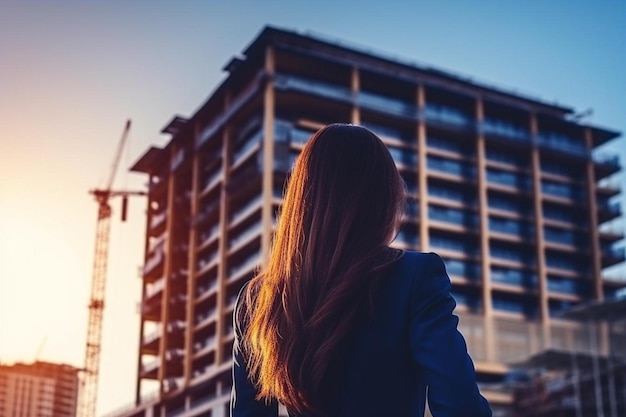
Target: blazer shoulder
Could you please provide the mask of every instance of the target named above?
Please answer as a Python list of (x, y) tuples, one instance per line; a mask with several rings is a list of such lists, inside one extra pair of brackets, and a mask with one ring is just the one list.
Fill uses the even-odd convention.
[(413, 302), (419, 303), (434, 298), (438, 298), (449, 293), (451, 287), (451, 283), (446, 271), (444, 262), (440, 256), (433, 252), (406, 252), (404, 256), (402, 269), (404, 274), (410, 283)]

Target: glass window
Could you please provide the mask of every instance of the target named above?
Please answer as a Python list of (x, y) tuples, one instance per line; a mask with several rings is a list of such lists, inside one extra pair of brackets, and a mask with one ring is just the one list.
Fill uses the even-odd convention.
[(469, 193), (461, 190), (447, 187), (443, 185), (437, 184), (430, 184), (428, 187), (428, 192), (429, 196), (452, 200), (459, 202), (463, 202), (469, 205), (473, 205), (475, 202), (475, 197)]
[(500, 245), (494, 245), (493, 242), (490, 246), (490, 251), (491, 255), (495, 258), (499, 258), (519, 262), (524, 264), (528, 264), (534, 261), (534, 256), (526, 250), (519, 248), (510, 246)]
[(560, 132), (550, 131), (540, 131), (537, 137), (538, 143), (543, 146), (561, 151), (579, 155), (587, 155), (587, 150), (582, 138), (575, 138), (569, 135)]
[(551, 227), (544, 227), (544, 236), (547, 241), (562, 243), (570, 245), (575, 245), (578, 240), (576, 235), (573, 231), (567, 230)]
[(262, 129), (260, 127), (259, 129), (250, 134), (250, 135), (243, 138), (234, 145), (233, 153), (232, 158), (232, 164), (235, 165), (256, 145), (261, 142), (263, 135)]
[(549, 290), (552, 291), (559, 292), (576, 295), (591, 295), (591, 286), (589, 281), (586, 281), (553, 275), (548, 275), (547, 280), (547, 285)]
[(526, 162), (522, 156), (518, 153), (513, 153), (505, 151), (498, 149), (487, 148), (486, 153), (486, 159), (502, 163), (507, 164), (513, 165), (517, 167), (524, 167), (526, 164)]
[(427, 121), (433, 121), (465, 127), (471, 126), (472, 122), (472, 118), (465, 112), (447, 105), (431, 102), (427, 102), (424, 111), (424, 115)]
[(478, 219), (476, 214), (468, 211), (447, 207), (435, 205), (429, 205), (428, 210), (429, 210), (428, 215), (430, 219), (471, 227), (475, 227), (477, 225)]
[(526, 127), (518, 123), (512, 121), (486, 116), (482, 125), (482, 129), (485, 134), (493, 134), (507, 137), (513, 139), (525, 141), (530, 140), (530, 134)]
[(470, 255), (474, 255), (478, 253), (478, 245), (467, 242), (462, 239), (454, 237), (447, 236), (434, 235), (430, 237), (430, 245), (434, 248), (438, 248), (455, 251)]
[(443, 172), (449, 174), (457, 175), (461, 176), (465, 178), (475, 178), (476, 171), (474, 166), (467, 163), (429, 155), (427, 159), (427, 164), (428, 168), (434, 170)]
[(417, 109), (414, 103), (405, 101), (398, 98), (363, 90), (360, 90), (358, 97), (358, 101), (360, 106), (382, 111), (389, 113), (403, 115), (411, 117), (416, 117), (417, 113)]
[(471, 280), (475, 280), (480, 278), (480, 265), (474, 262), (466, 261), (455, 259), (446, 258), (444, 261), (448, 274), (463, 277)]
[(555, 182), (546, 180), (542, 180), (542, 193), (548, 194), (569, 199), (580, 199), (585, 198), (586, 194), (582, 188), (573, 185)]
[(575, 258), (568, 255), (549, 253), (546, 256), (546, 263), (549, 267), (553, 267), (577, 272), (584, 273), (588, 272), (589, 268), (587, 260), (579, 260), (580, 256)]
[(393, 147), (394, 146), (388, 146), (388, 149), (392, 157), (397, 164), (405, 165), (413, 167), (418, 165), (418, 161), (417, 155), (415, 151), (410, 149)]
[(521, 190), (529, 190), (531, 183), (530, 178), (525, 175), (491, 168), (487, 168), (487, 182), (494, 183), (509, 186)]
[(526, 311), (526, 306), (524, 302), (520, 300), (513, 299), (500, 296), (494, 296), (492, 300), (492, 304), (494, 309), (504, 311), (516, 313), (520, 313), (524, 314)]
[(577, 167), (570, 165), (557, 162), (549, 161), (541, 161), (541, 170), (547, 173), (554, 174), (570, 178), (571, 179), (579, 180), (583, 178), (584, 171), (581, 167)]
[(371, 130), (379, 136), (383, 136), (387, 138), (394, 139), (409, 143), (416, 143), (416, 139), (413, 134), (409, 134), (405, 131), (401, 129), (395, 127), (373, 123), (366, 121), (362, 121), (362, 125), (367, 128)]
[(275, 87), (280, 90), (294, 90), (334, 99), (347, 100), (351, 100), (351, 91), (349, 88), (336, 84), (316, 79), (288, 74), (277, 74), (275, 77)]
[(517, 236), (526, 237), (531, 237), (534, 233), (534, 228), (526, 222), (512, 219), (496, 217), (489, 216), (489, 229), (493, 231), (502, 233), (513, 234)]
[(571, 210), (572, 209), (560, 206), (548, 205), (543, 206), (543, 214), (545, 218), (562, 221), (562, 222), (575, 223), (580, 221), (581, 216)]
[(432, 136), (427, 136), (427, 145), (430, 147), (447, 151), (456, 153), (460, 153), (466, 155), (474, 155), (474, 149), (469, 150), (468, 147), (463, 145), (457, 141), (445, 138)]
[(488, 200), (488, 204), (490, 208), (493, 208), (518, 213), (516, 214), (524, 215), (528, 213), (528, 207), (523, 203), (517, 200), (503, 197), (495, 195), (489, 195)]
[(491, 276), (491, 281), (496, 282), (516, 285), (528, 288), (536, 288), (537, 282), (537, 276), (533, 272), (517, 269), (515, 269), (497, 266), (492, 266), (490, 270)]

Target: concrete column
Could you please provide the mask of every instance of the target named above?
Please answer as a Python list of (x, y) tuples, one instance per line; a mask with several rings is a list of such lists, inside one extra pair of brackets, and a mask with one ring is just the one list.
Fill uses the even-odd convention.
[(586, 165), (588, 202), (589, 224), (591, 247), (592, 257), (591, 261), (594, 295), (596, 300), (601, 300), (604, 298), (602, 276), (601, 252), (599, 232), (598, 228), (597, 201), (596, 196), (597, 186), (595, 176), (593, 159), (591, 158), (591, 154), (593, 147), (592, 136), (592, 132), (590, 128), (586, 127), (584, 133), (587, 150), (589, 157)]
[(417, 86), (416, 97), (416, 104), (420, 115), (417, 126), (418, 157), (417, 178), (418, 191), (419, 223), (420, 251), (429, 251), (428, 207), (427, 164), (427, 154), (426, 127), (424, 117), (424, 110), (426, 97), (424, 87), (421, 83)]
[(353, 101), (351, 115), (351, 123), (357, 125), (361, 123), (360, 116), (360, 111), (357, 100), (360, 87), (360, 75), (359, 71), (357, 67), (353, 67), (351, 74), (351, 89)]
[[(198, 231), (194, 222), (199, 211), (199, 194), (201, 191), (200, 181), (201, 163), (200, 152), (193, 151), (192, 157), (192, 179), (190, 209), (190, 218), (192, 222), (190, 228), (188, 248), (188, 266), (187, 289), (187, 311), (185, 335), (184, 377), (183, 386), (187, 387), (191, 380), (193, 356), (193, 337), (195, 321), (195, 313), (196, 269), (196, 252)], [(194, 127), (193, 138), (193, 149), (195, 150), (199, 134), (199, 126), (197, 122)]]
[[(167, 181), (167, 191), (168, 195), (167, 200), (166, 233), (166, 243), (164, 249), (164, 271), (163, 275), (164, 285), (161, 301), (162, 310), (161, 315), (162, 334), (159, 344), (159, 363), (158, 376), (160, 399), (165, 395), (164, 384), (166, 377), (166, 352), (168, 348), (168, 338), (167, 325), (169, 321), (170, 284), (172, 275), (172, 267), (174, 252), (173, 234), (174, 228), (174, 220), (178, 216), (174, 213), (175, 209), (175, 195), (177, 191), (175, 184), (175, 173), (169, 170)], [(177, 148), (175, 145), (170, 147), (170, 153), (168, 163), (169, 168), (177, 152)]]
[(536, 114), (533, 112), (530, 116), (530, 130), (533, 144), (531, 152), (531, 164), (533, 193), (532, 197), (534, 218), (536, 258), (537, 280), (539, 298), (538, 303), (540, 318), (541, 331), (543, 342), (543, 347), (548, 349), (551, 345), (551, 334), (550, 323), (546, 265), (545, 256), (545, 244), (543, 222), (541, 176), (540, 155), (539, 147), (537, 143), (538, 125)]
[[(144, 328), (145, 320), (143, 314), (143, 302), (146, 296), (146, 283), (143, 276), (143, 270), (141, 270), (142, 287), (141, 294), (141, 302), (139, 308), (140, 321), (139, 340), (137, 371), (137, 376), (135, 390), (135, 405), (139, 405), (141, 402), (141, 385), (142, 377), (141, 379), (142, 365), (142, 351)], [(149, 249), (150, 225), (153, 214), (150, 207), (151, 201), (152, 201), (150, 197), (146, 199), (147, 201), (146, 230), (144, 242), (144, 257), (143, 266), (146, 263)], [(151, 173), (148, 175), (151, 177)]]
[(265, 71), (267, 75), (263, 100), (264, 100), (263, 130), (264, 130), (262, 151), (263, 153), (262, 176), (262, 193), (263, 197), (262, 218), (261, 264), (265, 265), (269, 258), (271, 245), (273, 221), (273, 209), (272, 202), (273, 198), (274, 156), (274, 138), (275, 98), (274, 89), (275, 57), (273, 46), (268, 46), (266, 50), (265, 61)]
[(493, 362), (497, 361), (497, 351), (495, 343), (495, 336), (492, 300), (492, 293), (490, 275), (489, 219), (486, 170), (486, 158), (485, 141), (481, 126), (484, 119), (484, 111), (482, 97), (477, 97), (475, 107), (475, 117), (477, 125), (476, 160), (477, 184), (478, 198), (480, 237), (480, 253), (481, 265), (483, 312), (485, 336), (485, 351), (487, 362)]
[[(589, 223), (591, 246), (591, 256), (592, 278), (595, 300), (604, 300), (604, 292), (602, 276), (602, 265), (600, 239), (597, 212), (597, 200), (596, 195), (597, 187), (595, 175), (593, 158), (591, 157), (593, 148), (592, 128), (586, 127), (584, 131), (584, 137), (585, 143), (589, 157), (586, 164)], [(610, 343), (609, 326), (605, 321), (597, 324), (597, 330), (599, 334), (598, 341), (598, 354), (608, 355)]]
[[(217, 278), (217, 293), (218, 295), (216, 305), (217, 316), (216, 327), (216, 356), (215, 361), (216, 365), (220, 365), (223, 361), (226, 353), (223, 345), (225, 337), (224, 330), (232, 320), (230, 316), (225, 317), (224, 312), (228, 304), (227, 293), (227, 282), (228, 276), (227, 271), (228, 243), (229, 208), (227, 186), (230, 181), (231, 130), (228, 125), (223, 131), (222, 140), (222, 165), (223, 183), (220, 192), (220, 213), (219, 226), (220, 230), (218, 246), (218, 254), (219, 260)], [(228, 108), (230, 96), (227, 94), (225, 101), (225, 112)]]

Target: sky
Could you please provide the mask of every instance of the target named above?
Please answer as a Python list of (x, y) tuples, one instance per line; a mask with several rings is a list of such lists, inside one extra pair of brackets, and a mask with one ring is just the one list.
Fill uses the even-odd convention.
[[(573, 107), (578, 111), (594, 109), (587, 122), (626, 133), (626, 0), (493, 1), (489, 0), (336, 1), (271, 0), (147, 1), (1, 0), (0, 5), (0, 362), (46, 360), (83, 366), (97, 208), (88, 190), (104, 185), (127, 118), (133, 121), (115, 188), (144, 189), (147, 178), (127, 170), (150, 145), (164, 145), (169, 138), (159, 133), (175, 113), (190, 117), (226, 75), (220, 69), (234, 55), (239, 54), (266, 24), (320, 35), (366, 49), (451, 72), (507, 90)], [(134, 401), (139, 334), (140, 266), (142, 262), (146, 201), (139, 197), (130, 201), (129, 221), (119, 221), (119, 201), (114, 201), (100, 374), (98, 416)], [(623, 137), (601, 151), (618, 153), (626, 165), (626, 145)]]

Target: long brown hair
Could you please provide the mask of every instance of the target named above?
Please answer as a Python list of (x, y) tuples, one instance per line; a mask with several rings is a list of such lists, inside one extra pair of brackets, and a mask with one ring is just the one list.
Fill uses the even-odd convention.
[(243, 345), (248, 357), (248, 371), (253, 382), (259, 390), (258, 399), (279, 400), (290, 410), (299, 414), (324, 415), (329, 393), (326, 378), (341, 342), (353, 323), (373, 279), (383, 266), (390, 263), (386, 256), (403, 208), (405, 199), (403, 182), (386, 147), (376, 135), (364, 127), (342, 124), (332, 124), (321, 129), (311, 137), (299, 156), (290, 177), (267, 265), (251, 280), (244, 294), (246, 328)]

